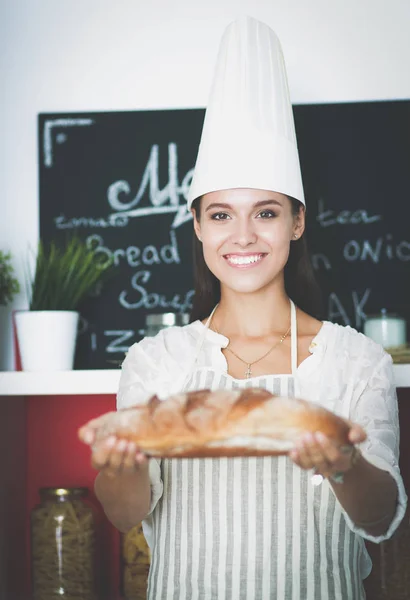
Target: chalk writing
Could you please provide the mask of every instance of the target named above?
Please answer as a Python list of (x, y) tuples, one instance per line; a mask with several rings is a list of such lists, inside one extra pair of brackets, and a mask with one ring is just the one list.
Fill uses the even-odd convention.
[(171, 243), (158, 248), (153, 245), (148, 245), (143, 248), (133, 246), (112, 250), (105, 246), (103, 238), (99, 235), (95, 234), (87, 237), (86, 242), (87, 246), (92, 250), (99, 263), (103, 265), (112, 263), (115, 267), (120, 264), (121, 259), (124, 259), (129, 266), (134, 267), (138, 267), (142, 265), (167, 264), (179, 264), (181, 263), (175, 231), (171, 230), (169, 234)]
[(366, 239), (362, 241), (356, 240), (351, 240), (346, 243), (343, 250), (344, 259), (350, 262), (371, 260), (373, 263), (378, 264), (381, 258), (386, 258), (390, 260), (396, 259), (403, 262), (410, 261), (410, 242), (403, 240), (398, 243), (394, 243), (392, 234), (388, 234), (380, 237), (373, 241)]
[[(95, 120), (88, 118), (79, 118), (75, 119), (71, 118), (58, 118), (56, 119), (47, 120), (44, 122), (43, 141), (43, 145), (44, 165), (48, 168), (53, 167), (53, 153), (52, 132), (54, 128), (58, 127), (58, 128), (78, 126), (83, 127), (92, 125)], [(62, 141), (60, 137), (60, 143)]]
[(73, 217), (68, 219), (63, 215), (59, 215), (58, 217), (54, 217), (54, 222), (57, 229), (68, 229), (91, 228), (125, 227), (128, 223), (128, 219), (126, 215), (119, 214), (109, 215), (109, 218), (95, 217)]
[[(127, 201), (127, 197), (131, 194), (131, 186), (127, 181), (121, 180), (114, 182), (109, 186), (107, 194), (108, 202), (112, 209), (119, 211), (128, 217), (141, 217), (176, 212), (172, 227), (176, 228), (192, 218), (191, 212), (187, 210), (186, 202), (193, 174), (194, 169), (190, 169), (184, 177), (181, 184), (179, 184), (178, 171), (178, 149), (176, 143), (168, 143), (168, 181), (164, 188), (160, 190), (159, 179), (159, 146), (156, 144), (151, 147), (150, 155), (144, 171), (139, 188), (135, 197)], [(148, 189), (150, 206), (137, 208)], [(184, 200), (180, 203), (181, 195)]]
[(360, 209), (353, 211), (343, 210), (337, 213), (333, 210), (326, 210), (324, 200), (319, 198), (318, 205), (318, 214), (316, 219), (322, 227), (327, 227), (333, 225), (347, 225), (351, 224), (355, 225), (362, 224), (370, 224), (382, 220), (382, 215), (377, 215), (369, 216), (366, 210)]
[(116, 338), (109, 343), (106, 347), (105, 351), (108, 353), (112, 353), (125, 352), (129, 349), (130, 343), (124, 345), (123, 342), (129, 341), (134, 335), (134, 330), (105, 330), (104, 333), (105, 336), (115, 336)]
[(366, 317), (366, 315), (363, 309), (369, 298), (371, 291), (370, 289), (366, 289), (360, 299), (358, 291), (351, 291), (352, 304), (353, 312), (355, 319), (354, 326), (348, 316), (349, 312), (351, 315), (351, 310), (347, 310), (336, 293), (332, 292), (328, 298), (328, 319), (331, 321), (341, 319), (346, 326), (353, 326), (359, 329)]
[[(192, 289), (184, 295), (176, 294), (171, 299), (167, 299), (164, 295), (156, 293), (149, 293), (143, 286), (149, 282), (151, 275), (151, 271), (139, 271), (133, 275), (131, 282), (131, 287), (135, 290), (136, 294), (132, 294), (125, 290), (122, 291), (119, 296), (119, 302), (124, 308), (131, 309), (138, 309), (142, 308), (149, 309), (157, 308), (172, 309), (181, 313), (189, 313), (192, 307), (192, 300), (194, 293)], [(134, 299), (129, 298), (132, 295)]]
[(328, 257), (322, 253), (317, 253), (313, 255), (312, 256), (312, 265), (314, 269), (315, 270), (319, 270), (322, 264), (324, 266), (325, 270), (331, 270), (332, 266), (330, 261)]

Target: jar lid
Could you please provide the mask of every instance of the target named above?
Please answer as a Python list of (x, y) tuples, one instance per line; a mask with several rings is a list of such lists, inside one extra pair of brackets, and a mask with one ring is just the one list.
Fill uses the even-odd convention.
[(396, 313), (392, 312), (388, 312), (387, 309), (383, 308), (384, 309), (381, 309), (379, 313), (367, 315), (365, 320), (375, 319), (379, 319), (392, 318), (401, 319), (402, 317)]
[(88, 493), (88, 489), (84, 487), (72, 488), (50, 487), (43, 487), (39, 489), (41, 495), (56, 497), (79, 496), (86, 496)]
[(154, 314), (150, 314), (146, 316), (146, 326), (158, 326), (169, 327), (179, 325), (185, 325), (189, 323), (189, 314), (183, 313), (171, 313)]

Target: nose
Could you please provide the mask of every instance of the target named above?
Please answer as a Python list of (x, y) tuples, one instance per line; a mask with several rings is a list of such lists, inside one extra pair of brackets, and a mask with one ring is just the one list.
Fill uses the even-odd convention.
[(257, 239), (256, 233), (252, 219), (238, 219), (235, 224), (236, 225), (234, 234), (233, 235), (233, 242), (240, 247), (244, 248), (256, 243)]

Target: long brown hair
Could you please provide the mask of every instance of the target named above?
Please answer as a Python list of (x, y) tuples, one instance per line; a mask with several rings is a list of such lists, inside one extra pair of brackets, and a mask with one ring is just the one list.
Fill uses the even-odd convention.
[[(287, 294), (300, 309), (318, 319), (323, 319), (323, 305), (321, 292), (315, 277), (308, 251), (305, 235), (304, 233), (299, 239), (291, 242), (289, 257), (284, 270), (285, 289)], [(220, 300), (221, 291), (219, 281), (209, 269), (204, 259), (202, 245), (193, 231), (193, 247), (194, 281), (195, 293), (190, 317), (190, 321), (201, 320), (205, 319)], [(292, 207), (292, 213), (295, 217), (299, 214), (301, 203), (294, 198), (289, 197)], [(192, 206), (198, 221), (200, 220), (201, 196), (193, 202)]]

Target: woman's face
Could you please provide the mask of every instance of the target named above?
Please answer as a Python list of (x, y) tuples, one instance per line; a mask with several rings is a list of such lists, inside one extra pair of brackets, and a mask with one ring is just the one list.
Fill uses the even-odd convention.
[(292, 206), (288, 197), (281, 193), (252, 189), (230, 189), (205, 194), (201, 201), (201, 212), (199, 221), (194, 217), (194, 226), (196, 234), (202, 243), (205, 262), (211, 271), (223, 285), (238, 292), (255, 292), (272, 284), (283, 276), (283, 270), (288, 259), (291, 241), (302, 235), (304, 228), (304, 214), (302, 210), (296, 219), (292, 213)]

